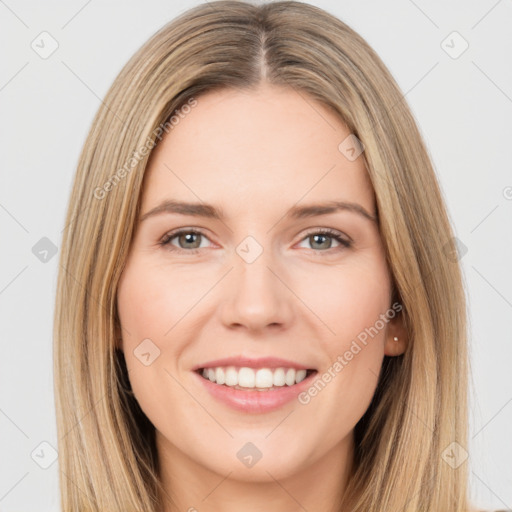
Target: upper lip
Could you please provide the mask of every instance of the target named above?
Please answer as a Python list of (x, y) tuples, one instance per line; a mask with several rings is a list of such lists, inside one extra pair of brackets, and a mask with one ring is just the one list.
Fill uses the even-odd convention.
[(220, 367), (233, 366), (238, 367), (261, 368), (277, 368), (282, 367), (286, 368), (305, 369), (303, 370), (314, 369), (310, 366), (307, 366), (294, 361), (273, 357), (250, 358), (248, 357), (238, 356), (236, 357), (229, 357), (206, 362), (195, 366), (192, 370), (196, 371), (205, 368)]

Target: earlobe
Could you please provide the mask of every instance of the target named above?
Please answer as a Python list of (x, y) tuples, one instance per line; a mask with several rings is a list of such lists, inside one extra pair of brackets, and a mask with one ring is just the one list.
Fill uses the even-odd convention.
[(385, 345), (384, 353), (388, 356), (396, 356), (400, 355), (404, 353), (407, 347), (407, 341), (405, 337), (393, 336), (388, 336)]
[(404, 327), (401, 317), (400, 317), (393, 320), (388, 326), (384, 350), (385, 355), (390, 356), (397, 356), (403, 354), (406, 350), (408, 346), (408, 335), (407, 331)]

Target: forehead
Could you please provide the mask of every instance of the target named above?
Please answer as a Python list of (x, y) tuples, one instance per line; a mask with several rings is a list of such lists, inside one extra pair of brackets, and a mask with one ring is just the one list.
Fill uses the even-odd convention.
[(373, 191), (362, 157), (350, 161), (338, 147), (351, 133), (335, 113), (303, 92), (289, 88), (264, 85), (257, 90), (245, 91), (226, 90), (210, 92), (197, 98), (197, 105), (181, 116), (179, 121), (155, 148), (146, 171), (143, 204), (149, 207), (169, 197), (178, 199), (222, 203), (225, 211), (237, 212), (253, 208), (257, 209), (290, 206), (302, 200), (309, 202), (320, 200), (356, 200), (373, 211)]

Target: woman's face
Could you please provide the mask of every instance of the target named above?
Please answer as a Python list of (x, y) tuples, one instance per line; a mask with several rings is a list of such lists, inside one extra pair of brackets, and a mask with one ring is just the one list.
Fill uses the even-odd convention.
[[(204, 94), (154, 150), (146, 175), (140, 217), (118, 291), (118, 309), (123, 332), (122, 345), (135, 397), (157, 431), (157, 445), (164, 464), (187, 466), (243, 480), (265, 480), (282, 478), (316, 467), (318, 471), (351, 457), (353, 429), (368, 407), (375, 390), (384, 354), (395, 355), (403, 352), (405, 339), (390, 298), (391, 281), (375, 216), (376, 210), (372, 187), (349, 131), (333, 113), (302, 92), (265, 85), (256, 92), (221, 91)], [(345, 207), (326, 209), (340, 201)]]

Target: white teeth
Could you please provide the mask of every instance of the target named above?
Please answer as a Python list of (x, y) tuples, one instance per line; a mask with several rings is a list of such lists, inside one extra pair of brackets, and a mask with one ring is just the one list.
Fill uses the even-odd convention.
[(269, 388), (273, 386), (273, 374), (272, 370), (265, 368), (261, 368), (263, 369), (258, 369), (255, 375), (255, 387), (262, 388)]
[(215, 382), (218, 384), (224, 384), (225, 382), (225, 373), (223, 368), (222, 367), (218, 367), (215, 371)]
[(228, 367), (226, 370), (225, 378), (225, 382), (224, 384), (228, 386), (234, 386), (238, 385), (238, 373), (234, 367)]
[(226, 367), (207, 368), (203, 369), (202, 374), (205, 378), (220, 385), (223, 384), (230, 387), (238, 387), (262, 389), (267, 389), (273, 387), (291, 386), (299, 383), (306, 378), (307, 371), (303, 369), (297, 370), (293, 368), (274, 368), (276, 369), (265, 368), (255, 369), (247, 367), (239, 367), (230, 366)]
[(238, 372), (238, 385), (244, 387), (255, 387), (255, 373), (252, 368), (242, 367)]
[(288, 369), (285, 376), (285, 381), (286, 385), (290, 386), (294, 384), (295, 382), (296, 371), (293, 369)]
[(298, 383), (305, 379), (307, 371), (308, 370), (301, 369), (296, 372), (296, 382)]
[(273, 376), (273, 380), (274, 386), (284, 386), (285, 384), (285, 372), (283, 368), (278, 368), (274, 370)]

